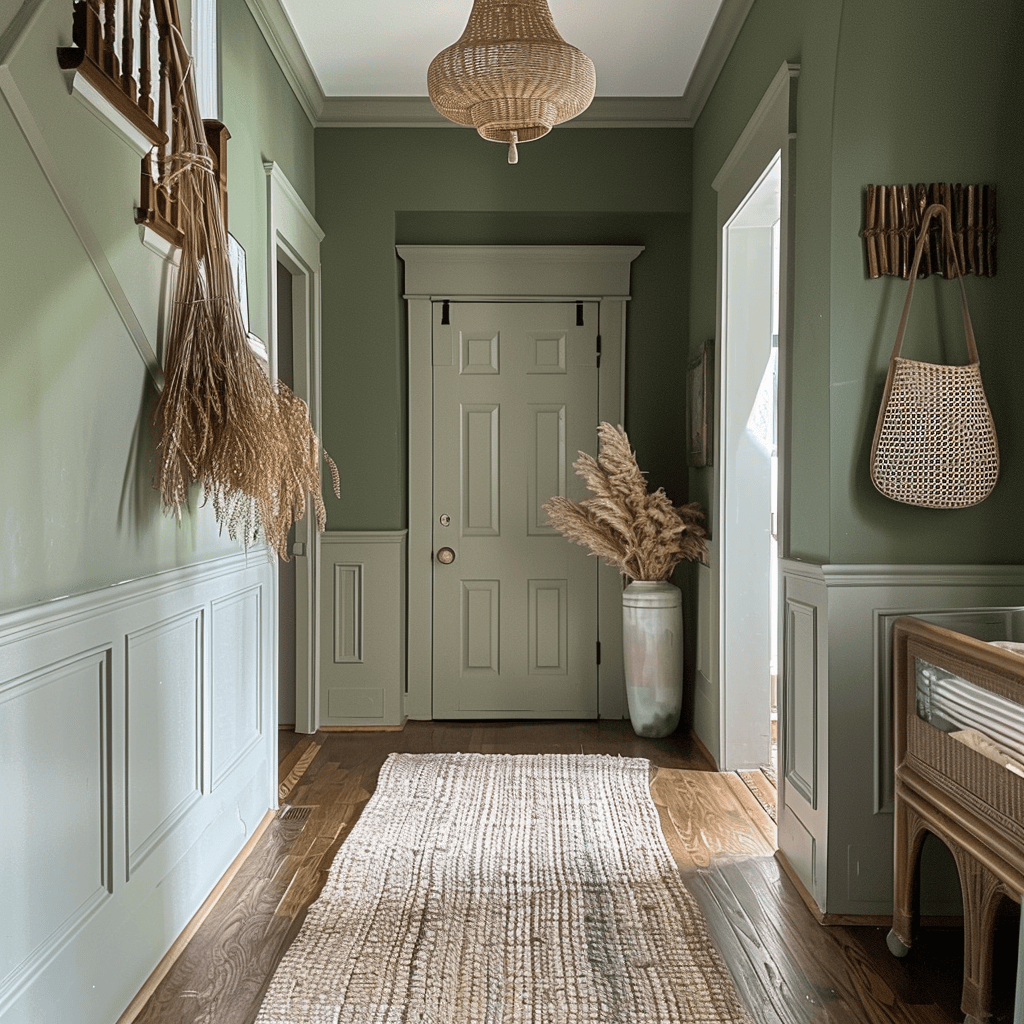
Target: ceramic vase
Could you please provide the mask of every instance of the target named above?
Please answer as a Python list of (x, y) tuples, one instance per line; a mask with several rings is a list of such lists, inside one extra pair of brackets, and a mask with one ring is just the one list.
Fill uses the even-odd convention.
[(639, 737), (665, 737), (675, 731), (679, 721), (682, 701), (683, 637), (681, 591), (670, 582), (634, 581), (623, 590), (623, 649), (627, 701), (632, 727)]

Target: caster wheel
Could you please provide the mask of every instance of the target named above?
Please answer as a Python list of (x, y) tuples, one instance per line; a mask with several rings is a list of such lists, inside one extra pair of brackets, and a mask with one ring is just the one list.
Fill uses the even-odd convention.
[(894, 931), (890, 930), (886, 938), (886, 943), (891, 953), (898, 958), (905, 957), (911, 948), (899, 938)]

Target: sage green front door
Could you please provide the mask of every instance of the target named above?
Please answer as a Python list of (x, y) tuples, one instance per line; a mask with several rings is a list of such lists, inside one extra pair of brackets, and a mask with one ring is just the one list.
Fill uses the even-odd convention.
[(550, 528), (541, 506), (550, 496), (563, 493), (576, 500), (588, 494), (571, 467), (580, 450), (595, 453), (598, 418), (597, 303), (533, 302), (436, 304), (433, 325), (433, 714), (435, 718), (592, 718), (597, 716), (597, 560)]

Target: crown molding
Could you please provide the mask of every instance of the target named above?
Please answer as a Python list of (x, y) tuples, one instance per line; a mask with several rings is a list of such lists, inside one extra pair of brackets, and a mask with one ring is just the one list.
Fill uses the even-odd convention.
[(326, 98), (317, 123), (317, 127), (334, 127), (448, 128), (459, 127), (438, 113), (426, 96), (331, 96)]
[(687, 114), (683, 97), (595, 97), (590, 106), (573, 120), (564, 123), (561, 127), (600, 128), (640, 127), (661, 128), (686, 128), (694, 126)]
[(245, 0), (246, 4), (311, 124), (316, 128), (325, 100), (324, 94), (314, 71), (303, 50), (293, 27), (279, 0)]
[(682, 98), (687, 117), (693, 125), (698, 120), (731, 51), (753, 4), (754, 0), (724, 0), (701, 51)]
[[(460, 127), (436, 112), (428, 97), (369, 96), (365, 97), (326, 97), (317, 127), (362, 127), (449, 128)], [(560, 130), (566, 128), (609, 128), (632, 127), (677, 128), (692, 127), (692, 120), (686, 117), (683, 97), (596, 97), (588, 108), (575, 118), (556, 127)]]
[[(280, 0), (244, 0), (313, 127), (452, 127), (452, 123), (436, 112), (426, 96), (325, 96)], [(723, 0), (682, 97), (596, 97), (586, 111), (560, 127), (583, 128), (688, 128), (696, 123), (736, 40), (754, 0)]]

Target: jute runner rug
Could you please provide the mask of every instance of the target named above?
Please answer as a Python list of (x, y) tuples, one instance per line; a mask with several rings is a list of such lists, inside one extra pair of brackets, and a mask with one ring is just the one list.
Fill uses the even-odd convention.
[(649, 763), (642, 759), (589, 755), (394, 754), (383, 765), (376, 790), (331, 867), (328, 880), (273, 977), (257, 1020), (259, 1024), (600, 1024), (749, 1024), (724, 963), (712, 946), (697, 905), (679, 879), (649, 793)]

